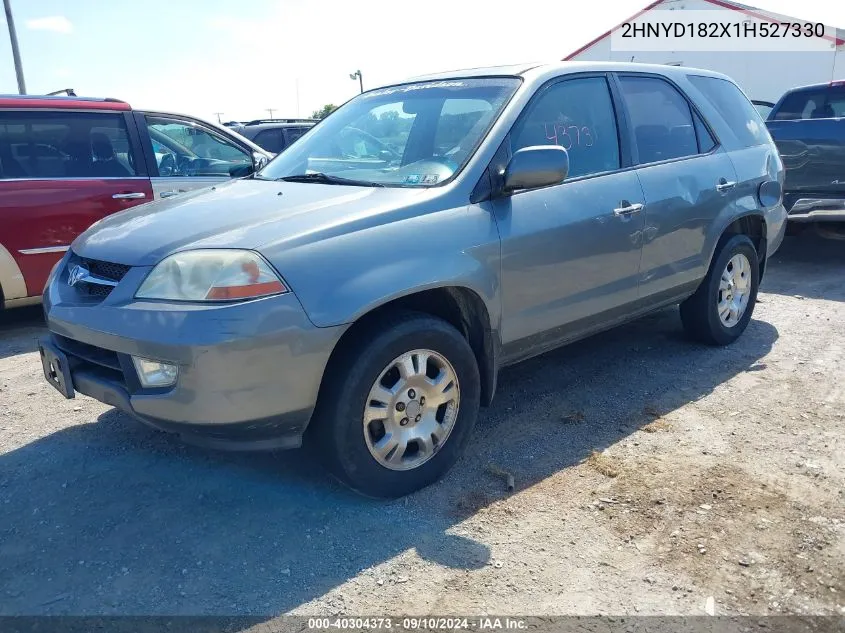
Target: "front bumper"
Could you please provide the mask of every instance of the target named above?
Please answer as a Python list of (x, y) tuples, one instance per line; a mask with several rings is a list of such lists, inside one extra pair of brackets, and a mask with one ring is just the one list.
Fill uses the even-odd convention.
[[(77, 302), (62, 270), (45, 291), (44, 308), (50, 333), (49, 342), (66, 355), (73, 389), (122, 410), (159, 429), (180, 434), (186, 441), (220, 448), (250, 450), (298, 447), (315, 405), (320, 384), (328, 359), (345, 327), (317, 328), (309, 321), (297, 299), (291, 293), (237, 304), (192, 305), (134, 300), (120, 295), (119, 287), (101, 303)], [(174, 387), (162, 389), (142, 389), (131, 361), (133, 355), (178, 365), (178, 379)]]

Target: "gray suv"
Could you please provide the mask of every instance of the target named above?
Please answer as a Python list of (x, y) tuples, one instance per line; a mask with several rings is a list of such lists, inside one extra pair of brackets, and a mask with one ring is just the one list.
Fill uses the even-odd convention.
[(694, 339), (717, 346), (733, 342), (749, 324), (766, 262), (780, 245), (786, 225), (782, 199), (783, 166), (755, 107), (727, 77), (694, 69), (621, 63), (568, 63), (549, 66), (479, 69), (426, 77), (360, 94), (253, 176), (133, 209), (102, 220), (77, 239), (51, 275), (43, 297), (50, 334), (40, 345), (45, 376), (67, 398), (79, 392), (128, 412), (149, 425), (212, 447), (273, 450), (309, 444), (343, 482), (366, 495), (401, 496), (438, 480), (457, 459), (470, 437), (480, 406), (492, 402), (499, 368), (679, 302), (683, 325)]

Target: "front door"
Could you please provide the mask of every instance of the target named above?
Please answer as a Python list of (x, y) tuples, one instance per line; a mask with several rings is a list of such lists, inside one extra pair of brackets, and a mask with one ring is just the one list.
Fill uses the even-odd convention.
[(149, 142), (147, 149), (152, 177), (152, 183), (156, 199), (172, 197), (184, 192), (211, 186), (226, 181), (239, 174), (244, 168), (253, 166), (253, 159), (249, 151), (215, 130), (199, 121), (185, 117), (149, 113), (145, 114), (137, 113), (139, 127), (148, 133), (148, 139), (142, 134), (145, 142)]
[(634, 170), (620, 171), (624, 167), (614, 106), (605, 75), (594, 75), (565, 79), (543, 88), (530, 103), (510, 134), (511, 151), (534, 145), (557, 144), (569, 152), (570, 172), (566, 180), (557, 186), (515, 193), (492, 202), (502, 241), (502, 335), (506, 360), (530, 354), (596, 328), (623, 315), (626, 306), (636, 300), (643, 222), (643, 194)]
[(11, 290), (3, 285), (7, 300), (40, 295), (50, 271), (76, 237), (92, 224), (108, 215), (151, 200), (152, 190), (134, 131), (130, 133), (131, 120), (122, 112), (78, 112), (57, 109), (53, 110), (0, 111), (0, 250), (8, 251), (22, 275), (26, 290), (17, 282)]

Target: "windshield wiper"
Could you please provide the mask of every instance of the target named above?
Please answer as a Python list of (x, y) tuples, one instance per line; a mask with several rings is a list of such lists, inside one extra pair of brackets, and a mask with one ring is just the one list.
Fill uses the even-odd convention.
[(327, 174), (318, 171), (317, 173), (299, 174), (276, 178), (275, 180), (291, 182), (314, 182), (322, 184), (330, 184), (375, 187), (384, 187), (385, 185), (375, 182), (351, 179), (341, 177)]

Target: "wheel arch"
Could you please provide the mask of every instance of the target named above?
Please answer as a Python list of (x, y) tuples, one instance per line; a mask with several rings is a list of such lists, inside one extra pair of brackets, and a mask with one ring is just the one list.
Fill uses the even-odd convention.
[(336, 370), (337, 362), (351, 341), (366, 335), (388, 316), (398, 311), (412, 311), (440, 318), (455, 327), (467, 341), (472, 349), (478, 364), (481, 386), (481, 401), (483, 406), (488, 406), (492, 400), (496, 387), (500, 341), (498, 331), (492, 327), (488, 309), (480, 294), (468, 287), (452, 285), (429, 288), (415, 291), (387, 300), (373, 307), (357, 318), (340, 337), (330, 356), (323, 374), (320, 391), (329, 376)]
[(5, 302), (28, 297), (25, 280), (21, 270), (17, 263), (8, 250), (0, 243), (0, 306)]
[(767, 234), (767, 224), (763, 213), (752, 212), (730, 219), (724, 224), (719, 232), (714, 234), (717, 238), (712, 241), (712, 245), (709, 249), (705, 270), (708, 270), (714, 258), (723, 244), (733, 236), (738, 234), (747, 235), (752, 241), (758, 254), (760, 270), (760, 280), (762, 280), (766, 262)]

